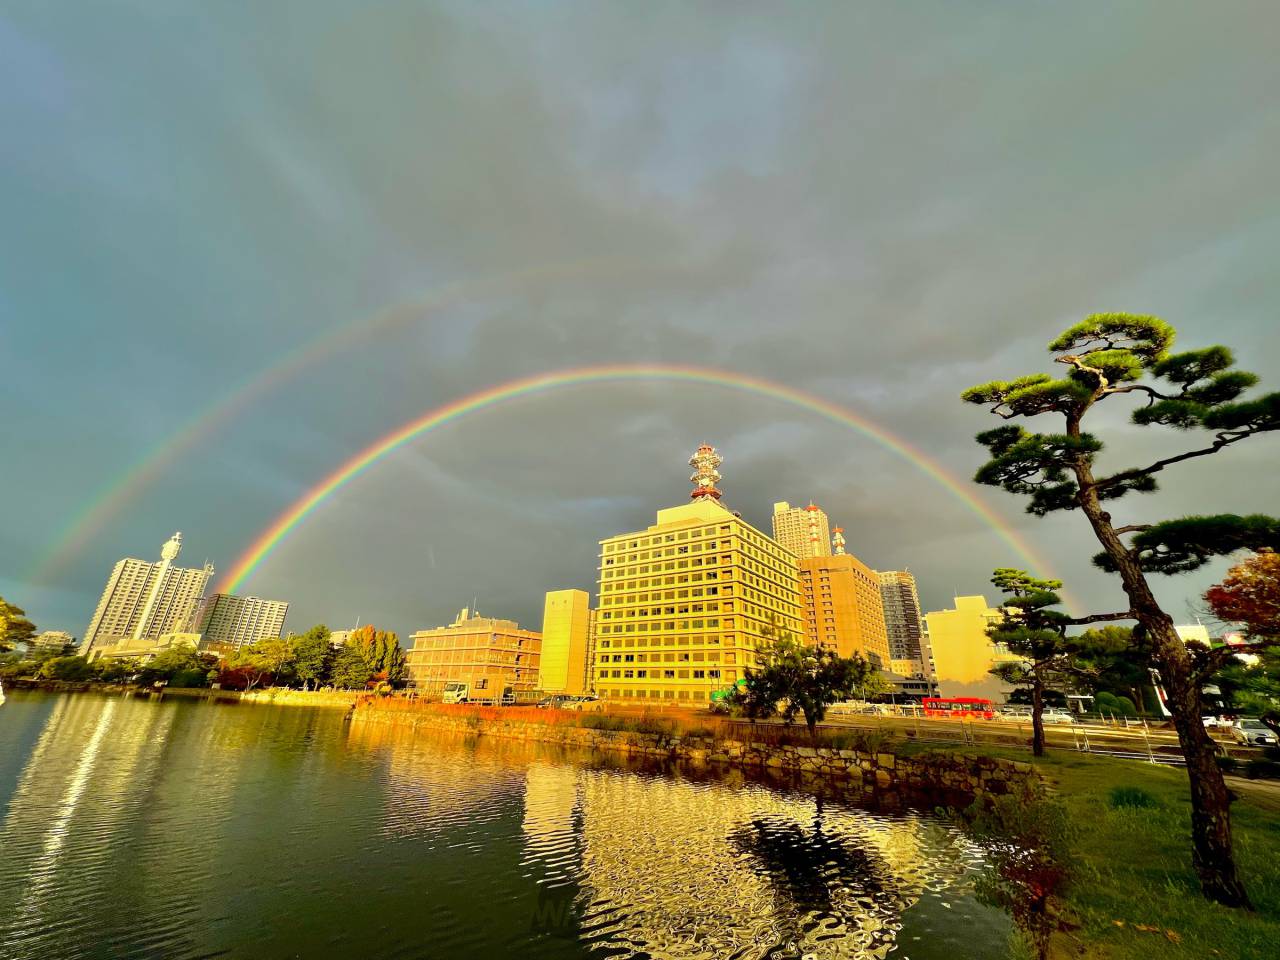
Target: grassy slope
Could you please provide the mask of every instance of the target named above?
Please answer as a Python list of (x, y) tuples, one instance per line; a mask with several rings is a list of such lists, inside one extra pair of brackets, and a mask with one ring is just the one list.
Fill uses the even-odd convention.
[[(1057, 751), (1038, 763), (1039, 769), (1054, 783), (1081, 828), (1077, 843), (1082, 869), (1068, 896), (1068, 905), (1084, 927), (1074, 935), (1089, 944), (1084, 956), (1122, 960), (1158, 957), (1162, 960), (1199, 960), (1216, 957), (1244, 960), (1280, 957), (1280, 816), (1243, 799), (1233, 804), (1236, 851), (1246, 884), (1258, 911), (1253, 915), (1214, 906), (1201, 898), (1190, 861), (1188, 792), (1184, 770)], [(1157, 807), (1112, 809), (1108, 797), (1116, 786), (1139, 787), (1156, 797)], [(1138, 924), (1159, 928), (1159, 932), (1139, 931)]]

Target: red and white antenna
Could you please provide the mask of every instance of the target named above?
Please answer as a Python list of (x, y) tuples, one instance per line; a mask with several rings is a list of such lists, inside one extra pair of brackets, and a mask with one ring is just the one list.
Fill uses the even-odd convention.
[(689, 464), (695, 471), (689, 480), (696, 485), (690, 496), (694, 500), (709, 499), (718, 501), (723, 494), (715, 487), (722, 478), (717, 468), (723, 461), (715, 448), (707, 444), (702, 444), (690, 459)]
[(843, 535), (843, 527), (835, 527), (833, 535), (833, 540), (834, 552), (837, 556), (845, 554), (845, 539)]

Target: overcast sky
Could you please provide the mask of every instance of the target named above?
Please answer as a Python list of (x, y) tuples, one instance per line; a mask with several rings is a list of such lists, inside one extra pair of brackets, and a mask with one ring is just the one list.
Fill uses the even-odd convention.
[[(584, 364), (664, 361), (723, 367), (813, 392), (872, 419), (967, 479), (984, 459), (971, 436), (992, 422), (957, 396), (976, 381), (1049, 369), (1044, 345), (1064, 326), (1100, 309), (1159, 314), (1178, 327), (1183, 348), (1223, 341), (1274, 390), (1280, 383), (1280, 194), (1279, 5), (1175, 3), (491, 4), (0, 0), (0, 504), (0, 590), (43, 627), (82, 635), (112, 563), (122, 556), (153, 558), (174, 529), (184, 533), (183, 561), (212, 560), (223, 572), (271, 519), (353, 453), (427, 409), (515, 377)], [(494, 407), (413, 442), (331, 498), (259, 570), (244, 592), (292, 601), (289, 628), (371, 621), (402, 633), (443, 622), (465, 604), (538, 627), (546, 589), (594, 586), (596, 540), (653, 523), (654, 510), (688, 499), (686, 458), (702, 440), (721, 448), (727, 502), (766, 531), (774, 500), (821, 503), (868, 565), (914, 570), (927, 609), (985, 589), (992, 568), (1022, 561), (936, 480), (859, 433), (773, 400), (706, 385), (629, 383), (575, 387)], [(361, 331), (336, 352), (278, 379), (166, 469), (52, 575), (31, 574), (70, 519), (177, 430), (309, 342), (343, 328)], [(1162, 494), (1116, 505), (1124, 521), (1197, 512), (1278, 510), (1280, 438), (1264, 437), (1166, 476)], [(1035, 545), (1090, 610), (1121, 609), (1117, 586), (1087, 562), (1097, 548), (1078, 514), (1037, 521), (1001, 490), (973, 489)], [(1189, 440), (1128, 427), (1120, 410), (1103, 423), (1111, 464), (1130, 465)], [(1177, 618), (1224, 566), (1160, 582), (1160, 595)]]

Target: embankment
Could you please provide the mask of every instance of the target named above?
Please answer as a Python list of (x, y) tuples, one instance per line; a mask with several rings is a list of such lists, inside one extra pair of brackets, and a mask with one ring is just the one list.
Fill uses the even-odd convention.
[(895, 753), (891, 745), (856, 749), (763, 742), (725, 738), (704, 730), (683, 731), (664, 720), (639, 720), (638, 729), (601, 729), (608, 717), (516, 708), (444, 707), (400, 698), (361, 698), (351, 709), (353, 723), (382, 724), (413, 730), (426, 729), (543, 743), (601, 753), (679, 761), (697, 765), (719, 765), (823, 778), (864, 794), (925, 794), (955, 806), (1004, 794), (1026, 786), (1038, 789), (1040, 781), (1029, 763), (958, 752)]

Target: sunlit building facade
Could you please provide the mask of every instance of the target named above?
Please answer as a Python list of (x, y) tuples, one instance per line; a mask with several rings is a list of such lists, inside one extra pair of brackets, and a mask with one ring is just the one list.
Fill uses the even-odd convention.
[(105, 649), (127, 640), (137, 645), (157, 642), (162, 635), (184, 629), (194, 613), (214, 570), (209, 564), (197, 569), (172, 566), (182, 547), (181, 532), (176, 534), (162, 546), (160, 562), (150, 562), (126, 557), (115, 564), (83, 639), (80, 654), (92, 659)]
[(542, 639), (540, 633), (522, 628), (515, 621), (478, 616), (465, 607), (451, 625), (411, 633), (413, 645), (406, 653), (409, 685), (425, 696), (437, 697), (442, 694), (446, 683), (453, 681), (468, 683), (472, 699), (497, 699), (508, 685), (516, 694), (533, 692), (537, 687)]
[(774, 503), (772, 519), (773, 538), (777, 543), (800, 559), (815, 557), (828, 557), (832, 555), (830, 522), (827, 514), (819, 507), (811, 503), (806, 507), (793, 507), (786, 501)]
[(559, 693), (578, 696), (591, 693), (592, 688), (595, 632), (595, 612), (590, 607), (590, 596), (585, 590), (567, 589), (547, 593), (545, 597), (539, 672), (537, 688), (544, 693)]
[(715, 692), (732, 686), (756, 660), (757, 650), (773, 628), (803, 637), (796, 557), (775, 541), (723, 507), (716, 497), (702, 496), (686, 505), (658, 511), (655, 524), (644, 530), (608, 538), (600, 542), (599, 601), (594, 683), (603, 700), (705, 704)]
[(799, 559), (799, 576), (805, 621), (804, 636), (809, 644), (834, 649), (842, 658), (857, 653), (865, 657), (878, 669), (890, 669), (890, 655), (882, 604), (879, 579), (876, 573), (851, 554), (803, 558)]
[(243, 597), (219, 593), (201, 601), (194, 619), (194, 631), (202, 636), (202, 645), (208, 645), (212, 649), (238, 648), (265, 638), (278, 638), (282, 635), (289, 604), (285, 601), (266, 600), (258, 597)]
[(926, 613), (926, 618), (938, 688), (942, 697), (968, 696), (981, 697), (1002, 701), (1011, 689), (990, 673), (992, 668), (1002, 663), (1021, 662), (1022, 658), (1010, 653), (1003, 645), (993, 643), (986, 633), (989, 625), (1000, 621), (1003, 615), (999, 609), (990, 607), (983, 595), (954, 597), (954, 608)]

